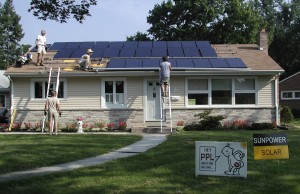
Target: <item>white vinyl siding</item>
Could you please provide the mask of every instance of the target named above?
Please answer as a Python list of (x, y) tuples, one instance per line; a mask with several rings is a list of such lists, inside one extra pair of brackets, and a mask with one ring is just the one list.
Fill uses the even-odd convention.
[(127, 82), (127, 107), (130, 108), (143, 109), (143, 77), (128, 77)]
[(273, 80), (271, 76), (259, 76), (258, 79), (258, 106), (261, 107), (271, 107), (275, 106), (275, 96), (274, 78)]

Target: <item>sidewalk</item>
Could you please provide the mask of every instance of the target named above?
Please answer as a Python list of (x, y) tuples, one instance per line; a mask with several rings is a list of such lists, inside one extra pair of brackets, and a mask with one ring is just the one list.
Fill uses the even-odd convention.
[(8, 173), (0, 175), (0, 182), (4, 182), (6, 181), (37, 176), (40, 176), (52, 173), (68, 171), (80, 168), (93, 166), (107, 162), (117, 159), (136, 155), (156, 146), (160, 144), (166, 140), (166, 134), (143, 134), (143, 139), (135, 143), (120, 149), (98, 156), (80, 160), (71, 162), (47, 167), (43, 167), (35, 169)]

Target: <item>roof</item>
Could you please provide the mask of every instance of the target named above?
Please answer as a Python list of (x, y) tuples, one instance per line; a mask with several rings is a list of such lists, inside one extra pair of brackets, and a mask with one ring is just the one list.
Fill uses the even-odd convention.
[(9, 79), (4, 74), (5, 71), (4, 70), (0, 70), (0, 91), (7, 91), (9, 89), (10, 83)]
[[(127, 74), (131, 71), (145, 71), (148, 73), (158, 69), (161, 61), (161, 57), (165, 55), (169, 55), (169, 60), (172, 64), (174, 74), (187, 74), (188, 72), (209, 73), (214, 74), (215, 72), (222, 73), (244, 73), (251, 74), (255, 73), (264, 74), (275, 74), (285, 72), (265, 51), (259, 50), (257, 44), (234, 44), (212, 45), (207, 41), (116, 41), (112, 42), (106, 41), (99, 41), (97, 42), (57, 42), (51, 45), (45, 58), (45, 67), (35, 66), (32, 62), (20, 68), (14, 67), (10, 67), (6, 72), (7, 75), (16, 76), (40, 76), (47, 71), (51, 67), (55, 69), (59, 67), (63, 70), (60, 72), (66, 76), (77, 76), (81, 75), (92, 74), (88, 72), (77, 70), (78, 61), (88, 48), (91, 48), (94, 52), (92, 56), (92, 65), (95, 72), (104, 74), (115, 71), (112, 73), (128, 71)], [(32, 51), (33, 57), (34, 63), (36, 59), (36, 53)]]
[(300, 86), (297, 84), (295, 84), (300, 82), (300, 72), (298, 72), (284, 79), (279, 82), (280, 86), (280, 90), (300, 90)]

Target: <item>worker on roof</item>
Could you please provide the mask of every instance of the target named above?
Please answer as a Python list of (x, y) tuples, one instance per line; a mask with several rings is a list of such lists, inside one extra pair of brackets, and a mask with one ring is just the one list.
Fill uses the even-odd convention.
[(47, 47), (46, 49), (46, 32), (47, 31), (43, 30), (42, 29), (41, 34), (40, 36), (39, 34), (35, 42), (36, 47), (38, 56), (37, 57), (37, 61), (36, 65), (39, 66), (39, 65), (43, 66), (44, 55), (47, 54), (46, 51)]
[(91, 56), (93, 52), (91, 49), (88, 49), (86, 54), (82, 55), (82, 56), (79, 62), (80, 68), (82, 70), (88, 71), (90, 69), (91, 61)]

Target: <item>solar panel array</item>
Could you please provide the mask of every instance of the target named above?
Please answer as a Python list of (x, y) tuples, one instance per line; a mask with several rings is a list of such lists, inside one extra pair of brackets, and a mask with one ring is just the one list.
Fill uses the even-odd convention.
[(122, 41), (115, 41), (111, 42), (105, 41), (99, 41), (97, 42), (55, 42), (49, 49), (49, 51), (58, 51), (54, 58), (80, 58), (79, 53), (81, 53), (81, 55), (85, 54), (84, 48), (85, 49), (91, 48), (94, 52), (91, 58), (100, 58), (129, 57), (160, 57), (164, 56), (177, 57), (218, 57), (214, 49), (213, 49), (208, 41)]

